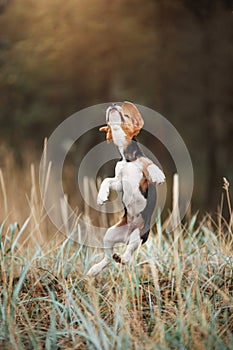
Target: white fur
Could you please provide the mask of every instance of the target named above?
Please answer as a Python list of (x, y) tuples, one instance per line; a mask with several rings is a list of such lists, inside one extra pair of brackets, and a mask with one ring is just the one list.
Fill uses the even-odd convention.
[(161, 184), (159, 183), (163, 183), (165, 180), (165, 176), (161, 169), (156, 165), (154, 164), (152, 164), (147, 167), (147, 170), (150, 176), (151, 180), (151, 182)]
[(122, 130), (121, 125), (121, 118), (119, 112), (116, 110), (111, 111), (113, 112), (109, 112), (109, 121), (108, 123), (111, 128), (112, 135), (114, 144), (117, 146), (124, 160), (124, 158), (123, 150), (126, 143), (126, 135), (124, 131)]
[(88, 271), (87, 276), (93, 276), (97, 275), (100, 271), (110, 263), (112, 258), (113, 248), (114, 245), (119, 242), (123, 242), (126, 243), (128, 238), (128, 225), (119, 226), (115, 225), (114, 225), (107, 230), (103, 241), (105, 249), (105, 255), (103, 259), (98, 263), (96, 264)]
[(115, 169), (115, 177), (111, 178), (105, 178), (101, 184), (97, 199), (97, 204), (101, 205), (105, 202), (107, 201), (109, 195), (110, 189), (120, 192), (122, 191), (122, 184), (121, 171), (124, 166), (126, 163), (127, 162), (123, 160), (123, 161), (118, 162)]
[(128, 215), (132, 217), (139, 214), (145, 208), (146, 204), (146, 200), (139, 189), (139, 185), (141, 180), (143, 176), (142, 172), (136, 162), (127, 162), (121, 172), (123, 195), (122, 200), (127, 209)]
[(117, 163), (116, 170), (114, 178), (106, 178), (102, 183), (98, 194), (97, 203), (100, 205), (107, 201), (109, 195), (110, 189), (123, 192), (123, 197), (122, 199), (124, 204), (127, 208), (128, 214), (129, 216), (133, 216), (137, 215), (144, 209), (146, 204), (146, 200), (142, 194), (139, 188), (139, 183), (143, 176), (141, 169), (137, 166), (137, 161), (133, 162), (127, 162), (123, 160)]
[(128, 224), (120, 226), (115, 225), (109, 228), (106, 232), (104, 239), (105, 255), (103, 259), (98, 263), (91, 267), (86, 276), (94, 276), (98, 274), (105, 267), (111, 262), (112, 258), (113, 250), (113, 246), (117, 243), (128, 243), (125, 253), (122, 256), (121, 261), (123, 264), (127, 264), (131, 261), (132, 253), (139, 247), (140, 243), (140, 232), (138, 228), (134, 229), (133, 232), (130, 232)]
[(138, 228), (142, 223), (142, 219), (139, 213), (146, 207), (146, 200), (140, 191), (139, 186), (140, 180), (142, 179), (143, 175), (142, 171), (136, 162), (127, 162), (124, 160), (117, 163), (115, 170), (115, 178), (106, 178), (102, 183), (98, 194), (97, 203), (101, 205), (108, 199), (110, 189), (112, 189), (123, 192), (123, 200), (124, 204), (127, 208), (128, 224), (121, 226), (114, 225), (108, 229), (104, 237), (105, 256), (101, 261), (93, 266), (87, 273), (88, 276), (95, 276), (105, 267), (110, 263), (113, 251), (113, 246), (119, 242), (128, 243), (126, 250), (121, 259), (122, 264), (126, 264), (130, 262), (132, 254), (140, 245), (140, 232)]

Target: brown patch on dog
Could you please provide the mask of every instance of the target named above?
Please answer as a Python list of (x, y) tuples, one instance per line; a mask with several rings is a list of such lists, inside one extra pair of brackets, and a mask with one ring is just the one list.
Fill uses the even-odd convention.
[(142, 221), (141, 225), (138, 226), (140, 227), (138, 227), (140, 232), (143, 230), (145, 223), (143, 219), (143, 223)]
[(139, 159), (140, 161), (143, 165), (142, 171), (147, 180), (148, 183), (152, 183), (152, 181), (149, 173), (147, 169), (148, 166), (152, 164), (153, 164), (151, 160), (148, 159), (143, 157), (140, 157)]
[(140, 182), (139, 184), (139, 188), (142, 194), (144, 195), (146, 193), (148, 186), (148, 182), (146, 178), (144, 177), (143, 177)]
[(121, 263), (121, 256), (115, 253), (112, 255), (112, 257), (117, 263)]
[[(132, 123), (126, 122), (127, 123), (122, 123), (121, 126), (122, 129), (126, 135), (126, 139), (128, 140), (132, 140), (133, 137), (136, 136), (135, 129), (134, 125)], [(139, 132), (138, 130), (137, 134)]]
[(111, 142), (113, 140), (112, 135), (111, 129), (110, 126), (106, 125), (108, 126), (106, 126), (99, 128), (99, 131), (104, 132), (106, 132), (106, 136), (107, 142)]
[(143, 126), (144, 124), (144, 122), (142, 118), (140, 113), (134, 104), (130, 102), (126, 101), (125, 101), (122, 106), (122, 108), (124, 115), (130, 116), (129, 117), (132, 122), (133, 126), (132, 134), (130, 135), (131, 139), (132, 137), (137, 135)]
[(125, 213), (123, 217), (121, 219), (116, 225), (118, 227), (119, 227), (123, 226), (127, 224), (127, 214)]

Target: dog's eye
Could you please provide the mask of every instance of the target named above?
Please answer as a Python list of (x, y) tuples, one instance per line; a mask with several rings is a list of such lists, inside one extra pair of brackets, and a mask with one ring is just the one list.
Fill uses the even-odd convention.
[(130, 118), (129, 115), (125, 114), (124, 113), (124, 118), (126, 122), (129, 122)]
[(131, 120), (130, 116), (126, 114), (124, 114), (124, 122), (130, 124), (131, 124), (132, 121)]

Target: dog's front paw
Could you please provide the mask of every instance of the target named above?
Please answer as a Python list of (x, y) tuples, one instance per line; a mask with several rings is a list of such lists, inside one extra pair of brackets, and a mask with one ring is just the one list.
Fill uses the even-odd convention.
[(106, 178), (102, 183), (100, 187), (100, 188), (97, 199), (97, 204), (100, 205), (101, 205), (108, 200), (109, 192), (110, 188), (109, 187), (110, 183), (110, 179)]
[(104, 199), (99, 196), (97, 198), (97, 204), (99, 205), (103, 205), (106, 200), (107, 199)]
[(97, 199), (97, 204), (99, 205), (103, 205), (105, 201), (106, 202), (108, 199), (108, 194), (107, 190), (106, 192), (100, 191), (102, 192), (99, 192)]

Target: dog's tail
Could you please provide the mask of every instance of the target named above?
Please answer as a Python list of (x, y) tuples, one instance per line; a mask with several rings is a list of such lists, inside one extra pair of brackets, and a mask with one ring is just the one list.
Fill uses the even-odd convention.
[(148, 238), (150, 230), (151, 220), (153, 212), (155, 208), (156, 202), (156, 196), (157, 198), (156, 192), (156, 188), (154, 184), (149, 184), (145, 195), (147, 202), (145, 209), (143, 210), (141, 214), (144, 221), (144, 225), (140, 233), (140, 236), (142, 240), (142, 244), (146, 242)]

